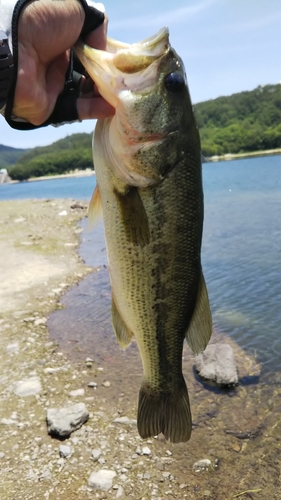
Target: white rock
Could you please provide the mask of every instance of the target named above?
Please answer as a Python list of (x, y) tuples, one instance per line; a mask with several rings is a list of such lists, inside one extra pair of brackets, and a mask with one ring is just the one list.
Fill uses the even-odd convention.
[(106, 381), (101, 384), (105, 387), (109, 387), (111, 385), (110, 381)]
[(135, 425), (137, 424), (137, 420), (133, 419), (130, 419), (126, 416), (122, 416), (124, 417), (119, 417), (114, 419), (113, 423), (125, 424), (129, 424)]
[(28, 379), (22, 380), (15, 383), (14, 393), (20, 397), (25, 397), (38, 394), (42, 391), (42, 388), (41, 383), (39, 377), (35, 376), (33, 376)]
[(86, 391), (83, 388), (79, 389), (73, 390), (69, 392), (69, 395), (72, 397), (84, 396), (85, 392)]
[(0, 459), (3, 459), (5, 457), (5, 453), (4, 452), (0, 452)]
[(59, 215), (60, 216), (66, 216), (67, 215), (67, 211), (65, 210), (64, 210), (60, 212)]
[(101, 454), (101, 450), (99, 449), (94, 449), (92, 452), (92, 457), (94, 461), (97, 461), (99, 458)]
[(72, 454), (72, 450), (70, 446), (64, 445), (60, 445), (59, 447), (59, 451), (60, 455), (62, 458), (66, 458), (70, 456)]
[(13, 342), (15, 343), (8, 344), (6, 347), (6, 351), (9, 355), (16, 354), (19, 352), (19, 342)]
[(88, 485), (92, 488), (107, 491), (112, 487), (113, 478), (116, 477), (116, 472), (111, 470), (102, 469), (97, 472), (93, 472), (90, 477), (88, 481)]
[(87, 421), (89, 417), (89, 413), (84, 403), (78, 403), (68, 407), (48, 409), (47, 412), (47, 421), (48, 433), (54, 435), (63, 436), (68, 436), (74, 431), (78, 429)]
[(124, 494), (124, 490), (120, 484), (118, 487), (118, 489), (116, 495), (115, 499), (116, 497), (117, 499), (122, 497)]
[(211, 461), (208, 459), (203, 459), (198, 461), (193, 464), (193, 469), (197, 472), (204, 470), (208, 470), (211, 465)]
[(88, 387), (97, 387), (98, 384), (95, 382), (92, 381), (88, 383)]
[(143, 455), (150, 455), (151, 453), (151, 451), (149, 447), (146, 446), (142, 448), (142, 451)]

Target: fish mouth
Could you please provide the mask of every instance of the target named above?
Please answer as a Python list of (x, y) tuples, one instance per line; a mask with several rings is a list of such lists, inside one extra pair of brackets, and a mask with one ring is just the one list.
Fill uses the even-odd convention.
[(116, 108), (120, 101), (118, 95), (123, 91), (130, 91), (137, 92), (154, 84), (157, 79), (158, 62), (169, 49), (169, 32), (167, 27), (161, 29), (158, 33), (138, 43), (130, 44), (107, 38), (107, 51), (97, 50), (79, 41), (75, 44), (74, 51), (90, 76), (95, 83), (102, 97)]

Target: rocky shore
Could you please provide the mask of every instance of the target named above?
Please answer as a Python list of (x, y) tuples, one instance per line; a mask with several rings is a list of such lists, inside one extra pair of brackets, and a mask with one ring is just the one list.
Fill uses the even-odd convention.
[[(128, 373), (125, 364), (123, 382), (114, 374), (109, 362), (103, 365), (88, 357), (83, 362), (70, 359), (49, 336), (47, 325), (48, 314), (61, 307), (60, 298), (63, 292), (93, 270), (84, 264), (77, 254), (81, 229), (76, 223), (86, 215), (86, 205), (70, 200), (25, 200), (0, 203), (0, 243), (1, 247), (0, 274), (1, 279), (0, 298), (0, 500), (78, 500), (95, 499), (170, 500), (175, 499), (226, 500), (235, 498), (280, 499), (280, 432), (279, 403), (281, 392), (278, 385), (264, 388), (257, 383), (259, 368), (256, 362), (237, 346), (227, 341), (234, 348), (241, 386), (227, 390), (206, 385), (196, 376), (193, 357), (188, 349), (184, 350), (183, 368), (190, 394), (194, 426), (191, 441), (184, 444), (172, 445), (159, 437), (143, 441), (138, 435), (136, 425), (137, 389), (141, 373)], [(222, 339), (218, 334), (213, 341)]]

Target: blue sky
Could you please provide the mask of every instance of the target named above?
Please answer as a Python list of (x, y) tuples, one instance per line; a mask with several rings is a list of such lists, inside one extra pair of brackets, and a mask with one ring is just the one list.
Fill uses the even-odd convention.
[[(143, 0), (139, 3), (135, 0), (103, 0), (109, 16), (109, 36), (130, 43), (137, 42), (146, 37), (152, 35), (165, 25), (169, 27), (171, 43), (184, 61), (193, 104), (223, 95), (228, 95), (245, 90), (253, 90), (256, 86), (281, 82), (281, 0), (174, 0), (170, 3), (166, 0)], [(95, 121), (86, 121), (82, 123), (62, 126), (57, 128), (51, 127), (25, 132), (13, 131), (0, 116), (0, 143), (15, 147), (30, 147), (49, 144), (72, 133), (81, 132), (91, 132), (95, 125)]]

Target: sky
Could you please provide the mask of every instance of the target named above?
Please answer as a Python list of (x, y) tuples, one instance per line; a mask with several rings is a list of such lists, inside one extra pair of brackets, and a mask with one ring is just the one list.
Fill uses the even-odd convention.
[[(143, 0), (139, 2), (135, 0), (103, 0), (109, 19), (108, 36), (125, 42), (134, 43), (154, 34), (164, 26), (168, 26), (170, 33), (170, 42), (184, 61), (191, 97), (194, 104), (221, 96), (254, 89), (259, 85), (274, 84), (281, 82), (281, 0), (174, 0), (170, 2), (166, 0)], [(49, 144), (68, 135), (79, 132), (92, 132), (96, 122), (92, 120), (59, 127), (48, 127), (32, 131), (15, 131), (8, 126), (4, 119), (0, 115), (0, 143), (17, 148), (27, 148)]]

